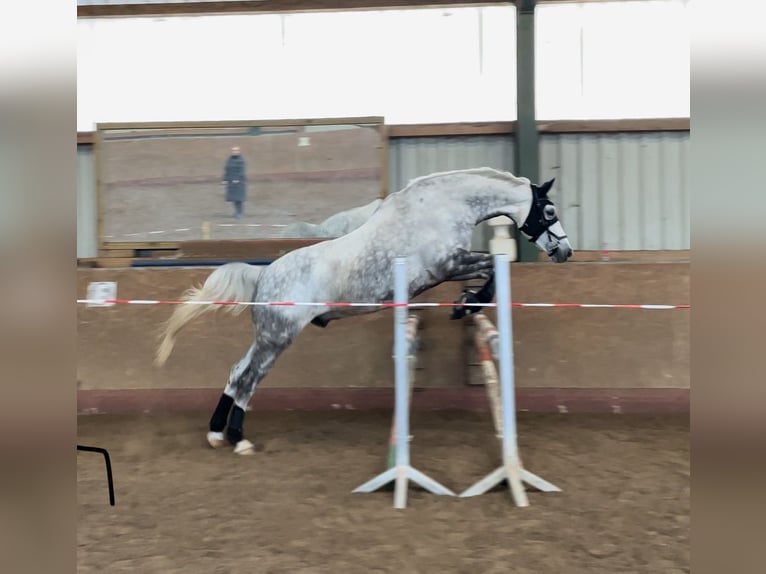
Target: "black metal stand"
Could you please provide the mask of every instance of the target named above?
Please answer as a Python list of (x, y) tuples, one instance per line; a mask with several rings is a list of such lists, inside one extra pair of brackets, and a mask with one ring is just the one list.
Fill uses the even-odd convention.
[(85, 446), (77, 444), (77, 450), (79, 451), (96, 452), (104, 455), (107, 475), (110, 505), (115, 506), (115, 501), (113, 481), (110, 457), (108, 451), (105, 449), (97, 447)]

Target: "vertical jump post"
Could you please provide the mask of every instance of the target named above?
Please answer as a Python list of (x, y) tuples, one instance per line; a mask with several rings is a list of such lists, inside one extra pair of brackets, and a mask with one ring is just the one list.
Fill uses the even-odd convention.
[(494, 255), (499, 346), (499, 354), (502, 430), (502, 465), (459, 495), (463, 497), (475, 496), (486, 493), (504, 480), (508, 482), (510, 493), (516, 505), (522, 507), (529, 505), (523, 481), (544, 492), (561, 491), (558, 487), (524, 469), (518, 452), (515, 404), (513, 339), (512, 331), (510, 266), (508, 254), (500, 253)]
[(395, 465), (358, 487), (353, 492), (369, 493), (377, 490), (390, 482), (395, 481), (394, 496), (394, 508), (401, 509), (406, 507), (407, 497), (408, 481), (412, 481), (433, 494), (454, 496), (455, 493), (411, 466), (409, 454), (409, 435), (410, 383), (409, 379), (407, 330), (408, 324), (408, 298), (407, 263), (406, 258), (399, 257), (394, 260), (394, 341), (395, 383), (395, 424), (396, 450)]

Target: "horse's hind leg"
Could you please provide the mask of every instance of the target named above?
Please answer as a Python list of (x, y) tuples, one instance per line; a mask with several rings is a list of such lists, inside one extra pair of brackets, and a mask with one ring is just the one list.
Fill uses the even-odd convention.
[[(252, 443), (244, 438), (243, 427), (245, 411), (259, 383), (267, 374), (280, 354), (288, 348), (300, 330), (299, 326), (286, 321), (272, 320), (270, 326), (274, 335), (269, 336), (258, 333), (255, 341), (243, 358), (232, 368), (228, 383), (211, 420), (211, 433), (215, 432), (216, 446), (223, 444), (223, 430), (226, 425), (226, 438), (234, 447), (234, 452), (238, 454), (251, 454), (255, 451)], [(228, 414), (228, 425), (226, 420)]]
[(229, 443), (234, 446), (234, 453), (239, 454), (254, 454), (254, 445), (244, 438), (243, 427), (245, 411), (259, 383), (267, 374), (280, 354), (289, 346), (289, 342), (283, 345), (268, 344), (264, 345), (259, 344), (257, 349), (251, 356), (250, 362), (240, 374), (229, 382), (224, 392), (225, 395), (233, 397), (233, 405), (228, 421), (226, 436)]
[(207, 438), (208, 442), (212, 447), (217, 448), (224, 445), (224, 431), (231, 411), (234, 404), (235, 396), (230, 390), (231, 384), (242, 376), (246, 369), (248, 369), (252, 361), (255, 345), (253, 344), (242, 359), (232, 368), (229, 378), (229, 382), (224, 392), (221, 396), (210, 420)]

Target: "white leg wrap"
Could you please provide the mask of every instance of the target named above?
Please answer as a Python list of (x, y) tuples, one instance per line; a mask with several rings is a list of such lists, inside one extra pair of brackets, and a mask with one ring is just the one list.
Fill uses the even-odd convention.
[(213, 431), (207, 433), (207, 440), (211, 447), (216, 448), (223, 446), (225, 442), (224, 440), (224, 436), (223, 432), (211, 432)]
[(234, 449), (234, 453), (240, 455), (251, 455), (255, 454), (255, 449), (253, 444), (247, 439), (243, 439), (237, 443)]

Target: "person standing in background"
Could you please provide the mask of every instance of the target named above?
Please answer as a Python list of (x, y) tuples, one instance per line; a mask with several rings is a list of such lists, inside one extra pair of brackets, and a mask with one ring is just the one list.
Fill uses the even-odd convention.
[(240, 148), (235, 146), (231, 148), (231, 154), (227, 160), (225, 166), (222, 185), (226, 185), (226, 190), (225, 201), (234, 203), (235, 211), (233, 217), (238, 219), (242, 217), (243, 213), (243, 205), (246, 199), (246, 167), (245, 162), (240, 153)]

